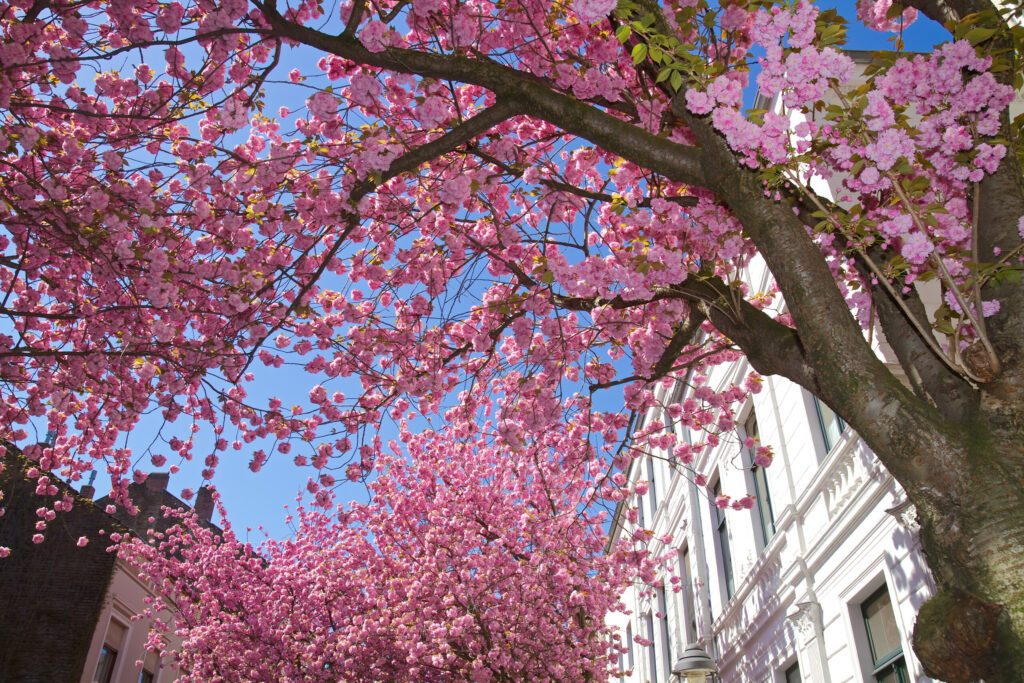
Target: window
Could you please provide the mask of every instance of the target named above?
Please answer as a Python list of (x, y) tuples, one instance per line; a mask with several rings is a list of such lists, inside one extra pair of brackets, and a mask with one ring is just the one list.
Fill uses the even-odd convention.
[(626, 653), (627, 659), (627, 665), (626, 669), (631, 672), (635, 668), (634, 649), (634, 642), (631, 624), (627, 624), (626, 631), (626, 639), (627, 649)]
[(678, 554), (680, 583), (682, 599), (682, 613), (684, 646), (696, 642), (696, 615), (694, 607), (694, 588), (688, 547), (683, 547)]
[(116, 662), (117, 654), (117, 650), (110, 646), (105, 644), (101, 649), (95, 673), (93, 679), (94, 683), (109, 683), (112, 679), (113, 669)]
[(672, 665), (672, 658), (667, 604), (665, 588), (662, 586), (657, 587), (657, 609), (660, 616), (659, 620), (663, 669), (666, 673), (671, 671)]
[(159, 669), (160, 663), (158, 653), (150, 651), (146, 653), (143, 667), (139, 676), (138, 683), (156, 683), (156, 673)]
[(909, 678), (903, 654), (900, 634), (887, 586), (883, 585), (880, 589), (864, 601), (860, 607), (871, 655), (873, 680), (882, 683), (909, 683)]
[(645, 615), (645, 638), (651, 643), (647, 646), (648, 660), (648, 681), (651, 683), (658, 683), (657, 665), (656, 638), (654, 627), (653, 610), (649, 610)]
[(784, 675), (785, 683), (801, 683), (802, 679), (798, 663), (794, 663), (793, 665), (786, 669)]
[(92, 676), (93, 683), (110, 683), (114, 676), (114, 667), (117, 663), (117, 654), (129, 628), (111, 619), (107, 629), (107, 633), (103, 638), (103, 646), (100, 650), (100, 655), (96, 663), (96, 671)]
[[(725, 511), (714, 504), (714, 499), (712, 505), (712, 520), (715, 526), (719, 547), (726, 602), (732, 597), (735, 589), (732, 562), (729, 541), (729, 536)], [(721, 495), (721, 484), (720, 480), (714, 484), (713, 493), (715, 500)]]
[[(774, 535), (776, 530), (771, 500), (765, 468), (758, 465), (755, 459), (756, 453), (756, 445), (746, 450), (754, 487), (755, 503), (754, 512), (760, 532), (763, 545), (766, 546)], [(744, 437), (756, 440), (760, 437), (756, 414), (752, 409), (743, 425)]]
[(846, 428), (846, 423), (832, 409), (815, 397), (813, 399), (826, 454), (830, 452), (835, 447)]
[(658, 508), (658, 495), (656, 483), (656, 464), (653, 455), (648, 455), (646, 459), (646, 468), (647, 478), (649, 486), (647, 495), (650, 502), (650, 507), (652, 522)]

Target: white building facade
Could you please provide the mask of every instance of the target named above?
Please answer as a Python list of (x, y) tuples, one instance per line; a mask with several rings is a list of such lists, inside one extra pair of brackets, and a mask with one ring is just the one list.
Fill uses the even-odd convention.
[[(737, 414), (737, 430), (700, 454), (689, 469), (673, 463), (669, 452), (652, 451), (632, 461), (630, 480), (649, 482), (648, 494), (623, 501), (617, 510), (614, 534), (631, 533), (638, 525), (655, 533), (650, 547), (655, 554), (676, 553), (654, 590), (638, 585), (623, 596), (630, 613), (614, 615), (614, 622), (630, 649), (621, 657), (622, 682), (668, 683), (673, 664), (689, 643), (700, 643), (716, 661), (722, 682), (820, 683), (929, 681), (912, 653), (910, 639), (917, 611), (933, 593), (933, 583), (918, 545), (912, 511), (902, 490), (859, 437), (826, 406), (798, 386), (780, 377), (765, 377), (762, 388)], [(751, 370), (745, 360), (720, 366), (709, 372), (708, 385), (717, 389), (741, 383)], [(750, 492), (758, 496), (753, 510), (721, 510), (713, 504), (717, 493), (735, 496)], [(772, 466), (757, 468), (743, 442), (753, 435), (775, 452)], [(645, 420), (661, 419), (681, 440), (689, 437), (686, 428), (672, 422), (667, 413), (655, 408)], [(661, 402), (667, 405), (687, 398), (682, 384), (664, 391)], [(762, 291), (767, 291), (768, 275), (763, 266), (753, 269)], [(637, 523), (631, 524), (626, 513), (631, 506), (639, 507)], [(695, 483), (694, 471), (708, 477), (705, 485)]]

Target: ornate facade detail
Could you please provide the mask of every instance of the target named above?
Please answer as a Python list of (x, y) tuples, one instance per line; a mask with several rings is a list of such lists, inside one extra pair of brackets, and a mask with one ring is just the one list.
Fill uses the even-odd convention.
[(894, 517), (901, 526), (916, 535), (920, 532), (921, 528), (917, 515), (916, 507), (909, 499), (905, 499), (893, 507), (887, 509), (885, 512)]
[(806, 601), (797, 603), (793, 611), (786, 617), (794, 627), (803, 643), (815, 637), (821, 629), (822, 619), (822, 612), (821, 605), (815, 601)]

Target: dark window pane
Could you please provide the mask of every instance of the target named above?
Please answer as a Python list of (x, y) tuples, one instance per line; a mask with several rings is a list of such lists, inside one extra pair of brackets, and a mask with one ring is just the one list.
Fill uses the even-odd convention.
[(690, 565), (690, 559), (688, 548), (683, 548), (679, 554), (679, 572), (683, 606), (683, 613), (682, 618), (684, 626), (684, 646), (696, 642), (696, 617), (694, 605), (694, 587)]
[(875, 673), (875, 680), (880, 683), (909, 683), (910, 679), (906, 667), (904, 660), (902, 656)]
[(659, 621), (662, 652), (662, 665), (665, 672), (671, 671), (672, 663), (672, 658), (666, 593), (664, 587), (658, 587), (657, 592), (657, 609), (661, 616)]
[(101, 649), (93, 679), (94, 683), (110, 683), (117, 655), (117, 650), (108, 645), (104, 645)]
[[(757, 465), (755, 460), (757, 445), (746, 449), (748, 466), (751, 470), (756, 501), (754, 511), (760, 531), (762, 541), (766, 546), (775, 533), (775, 525), (770, 493), (764, 468)], [(752, 409), (743, 425), (743, 437), (759, 440), (759, 429), (756, 414)]]
[(802, 679), (798, 663), (794, 664), (785, 671), (785, 679), (786, 683), (801, 683)]
[(900, 636), (887, 587), (883, 587), (862, 604), (862, 611), (869, 642), (872, 659), (875, 667), (880, 666), (897, 654), (902, 651)]
[(655, 476), (656, 474), (656, 465), (653, 456), (648, 455), (646, 460), (647, 478), (649, 485), (647, 496), (649, 497), (652, 521), (658, 507), (658, 496)]
[(765, 471), (763, 467), (753, 464), (752, 469), (756, 500), (755, 507), (764, 544), (767, 545), (776, 532), (770, 493)]
[(140, 673), (139, 679), (139, 683), (154, 683), (155, 677), (153, 673), (147, 670), (143, 669)]
[[(725, 586), (726, 600), (731, 599), (735, 589), (733, 571), (725, 511), (721, 509), (712, 501), (712, 508), (716, 524), (721, 554), (723, 574)], [(714, 498), (717, 499), (721, 494), (721, 484), (719, 480), (714, 487)]]
[(826, 453), (830, 452), (838, 442), (842, 434), (846, 428), (845, 422), (828, 406), (815, 397), (814, 402), (817, 415)]
[(645, 636), (651, 644), (647, 646), (649, 675), (648, 680), (652, 683), (658, 683), (657, 664), (657, 655), (655, 645), (656, 641), (653, 616), (652, 612), (648, 611), (645, 616)]
[(752, 409), (743, 425), (744, 435), (745, 436), (756, 440), (759, 439), (759, 429), (756, 414)]
[(627, 669), (632, 671), (635, 665), (634, 652), (634, 642), (631, 624), (627, 624), (626, 631), (626, 639), (628, 648), (627, 651)]
[(896, 673), (890, 670), (887, 673), (883, 672), (876, 676), (875, 679), (878, 683), (900, 683)]

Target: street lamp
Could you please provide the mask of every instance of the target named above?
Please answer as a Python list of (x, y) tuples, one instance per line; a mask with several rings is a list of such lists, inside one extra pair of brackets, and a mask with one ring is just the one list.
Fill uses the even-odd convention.
[(679, 680), (688, 683), (705, 683), (710, 675), (717, 673), (717, 667), (714, 661), (699, 644), (689, 645), (673, 667), (672, 672)]

